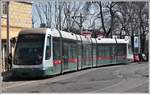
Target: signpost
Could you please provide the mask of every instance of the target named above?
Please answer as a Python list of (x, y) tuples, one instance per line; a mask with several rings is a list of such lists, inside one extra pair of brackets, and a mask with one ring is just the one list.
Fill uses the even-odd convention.
[(136, 53), (140, 53), (140, 37), (138, 36), (134, 36), (134, 49)]
[(139, 46), (139, 38), (135, 36), (134, 39), (134, 48), (138, 48)]

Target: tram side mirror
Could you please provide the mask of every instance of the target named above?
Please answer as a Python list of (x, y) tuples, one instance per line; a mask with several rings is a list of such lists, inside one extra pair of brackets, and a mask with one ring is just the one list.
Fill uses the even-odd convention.
[(14, 47), (16, 43), (16, 38), (14, 37), (10, 39), (10, 40), (12, 47)]

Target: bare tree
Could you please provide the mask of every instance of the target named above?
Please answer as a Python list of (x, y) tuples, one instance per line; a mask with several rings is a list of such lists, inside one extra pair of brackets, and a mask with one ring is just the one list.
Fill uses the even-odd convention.
[(47, 2), (46, 4), (42, 4), (42, 3), (35, 5), (38, 15), (40, 21), (40, 25), (44, 25), (45, 23), (45, 26), (51, 28), (51, 21), (52, 23), (51, 17), (52, 19), (51, 14), (52, 16), (51, 11), (51, 2)]
[(40, 4), (36, 4), (35, 7), (37, 11), (38, 16), (40, 21), (40, 24), (43, 24), (44, 22), (44, 20), (42, 16), (42, 12), (40, 8)]
[(100, 18), (101, 19), (101, 23), (104, 34), (105, 37), (111, 37), (110, 34), (112, 33), (114, 24), (116, 24), (114, 22), (116, 10), (115, 12), (114, 9), (113, 9), (116, 4), (116, 2), (112, 2), (110, 3), (108, 2), (105, 8), (107, 8), (109, 11), (110, 17), (110, 21), (109, 28), (107, 25), (109, 24), (105, 25), (106, 23), (104, 19), (104, 16), (107, 16), (105, 15), (104, 14), (103, 7), (105, 6), (103, 6), (101, 1), (96, 2), (97, 6), (98, 4), (99, 9), (99, 13), (97, 14), (97, 18)]
[(145, 39), (146, 41), (145, 37), (146, 39), (145, 35), (146, 37), (146, 32), (148, 32), (148, 2), (134, 2), (134, 3), (137, 7), (136, 6), (136, 10), (139, 20), (139, 25), (140, 23), (139, 28), (140, 33), (139, 31), (139, 33), (141, 41), (140, 39), (141, 48), (140, 51), (142, 54), (144, 51), (144, 47), (145, 49), (144, 44), (145, 46)]
[(80, 2), (64, 2), (63, 6), (64, 12), (63, 11), (65, 18), (64, 16), (63, 26), (64, 28), (63, 29), (70, 32), (78, 33), (80, 33), (76, 31), (78, 31), (76, 25), (80, 27), (79, 28), (83, 27), (83, 25), (82, 25), (84, 21), (84, 19), (85, 15), (84, 18), (82, 14), (81, 13), (81, 9), (80, 11), (81, 5), (82, 4), (75, 4)]
[(126, 34), (131, 36), (132, 46), (133, 52), (134, 50), (134, 35), (136, 35), (140, 36), (141, 42), (140, 41), (141, 47), (141, 52), (143, 52), (144, 48), (142, 48), (144, 44), (145, 32), (147, 32), (148, 28), (148, 3), (144, 2), (119, 2), (117, 3), (118, 7), (118, 10), (121, 14), (122, 16), (117, 18), (119, 19), (121, 26), (121, 30), (120, 28), (121, 32), (123, 29), (126, 33)]
[(72, 13), (71, 6), (71, 2), (64, 2), (63, 7), (63, 12), (65, 17), (64, 18), (63, 22), (62, 26), (63, 24), (63, 29), (65, 29), (66, 27), (67, 31), (69, 31), (70, 33), (71, 23), (70, 25), (71, 21), (71, 11)]
[[(91, 2), (83, 1), (85, 2), (75, 1), (67, 2), (63, 1), (63, 2), (54, 1), (53, 3), (51, 2), (46, 3), (48, 4), (40, 4), (36, 5), (37, 12), (39, 17), (40, 23), (45, 23), (47, 27), (51, 28), (52, 27), (58, 28), (66, 31), (80, 33), (79, 30), (82, 31), (82, 28), (87, 28), (86, 23), (88, 22), (90, 23), (88, 27), (89, 28), (94, 30), (99, 28), (99, 32), (103, 32), (105, 37), (110, 37), (114, 34), (119, 34), (121, 38), (124, 32), (126, 36), (127, 35), (134, 36), (134, 34), (142, 34), (141, 38), (145, 39), (144, 35), (148, 30), (148, 3), (144, 2), (143, 3), (139, 2), (105, 2), (97, 1)], [(92, 14), (90, 13), (91, 10), (95, 12)], [(90, 7), (93, 6), (93, 8)], [(143, 45), (145, 44), (140, 44)]]

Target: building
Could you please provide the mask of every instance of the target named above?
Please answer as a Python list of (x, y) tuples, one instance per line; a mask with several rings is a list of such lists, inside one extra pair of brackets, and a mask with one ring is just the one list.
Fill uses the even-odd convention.
[[(2, 19), (2, 33), (1, 31), (2, 36), (1, 34), (2, 40), (2, 68), (5, 69), (6, 69), (7, 65), (6, 67), (6, 59), (5, 59), (7, 55), (6, 54), (6, 47), (7, 31), (7, 11), (9, 7), (9, 16), (10, 14), (9, 19), (10, 19), (9, 22), (10, 23), (9, 34), (10, 39), (14, 37), (17, 37), (18, 34), (21, 29), (26, 28), (31, 28), (32, 26), (32, 2), (26, 1), (24, 0), (24, 2), (14, 1), (9, 1), (9, 5), (7, 8), (8, 3), (7, 2), (3, 2)], [(10, 49), (12, 48), (10, 45)]]

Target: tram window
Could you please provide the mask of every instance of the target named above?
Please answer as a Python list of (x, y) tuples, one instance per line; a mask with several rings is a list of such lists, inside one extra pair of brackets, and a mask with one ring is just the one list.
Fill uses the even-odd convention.
[(124, 45), (119, 45), (118, 50), (118, 55), (125, 55), (126, 53), (126, 46)]
[(81, 43), (78, 43), (77, 52), (79, 57), (81, 57), (82, 51), (81, 47), (82, 49), (82, 47)]
[(50, 36), (48, 36), (46, 44), (46, 55), (45, 59), (47, 60), (50, 59), (51, 55), (51, 40)]
[(71, 46), (72, 54), (71, 56), (73, 57), (71, 58), (75, 58), (76, 56), (76, 45), (72, 44)]
[(68, 58), (69, 54), (68, 56), (69, 52), (69, 44), (66, 42), (64, 42), (64, 50), (63, 48), (64, 53), (64, 57), (65, 59)]
[(58, 59), (60, 56), (60, 45), (58, 41), (54, 41), (53, 44), (53, 57), (54, 59)]
[(45, 35), (41, 34), (22, 34), (24, 35), (20, 35), (18, 36), (18, 40), (16, 44), (16, 49), (14, 53), (14, 58), (13, 60), (14, 64), (21, 65), (36, 65), (41, 64), (41, 60), (43, 57), (43, 51), (44, 41)]

